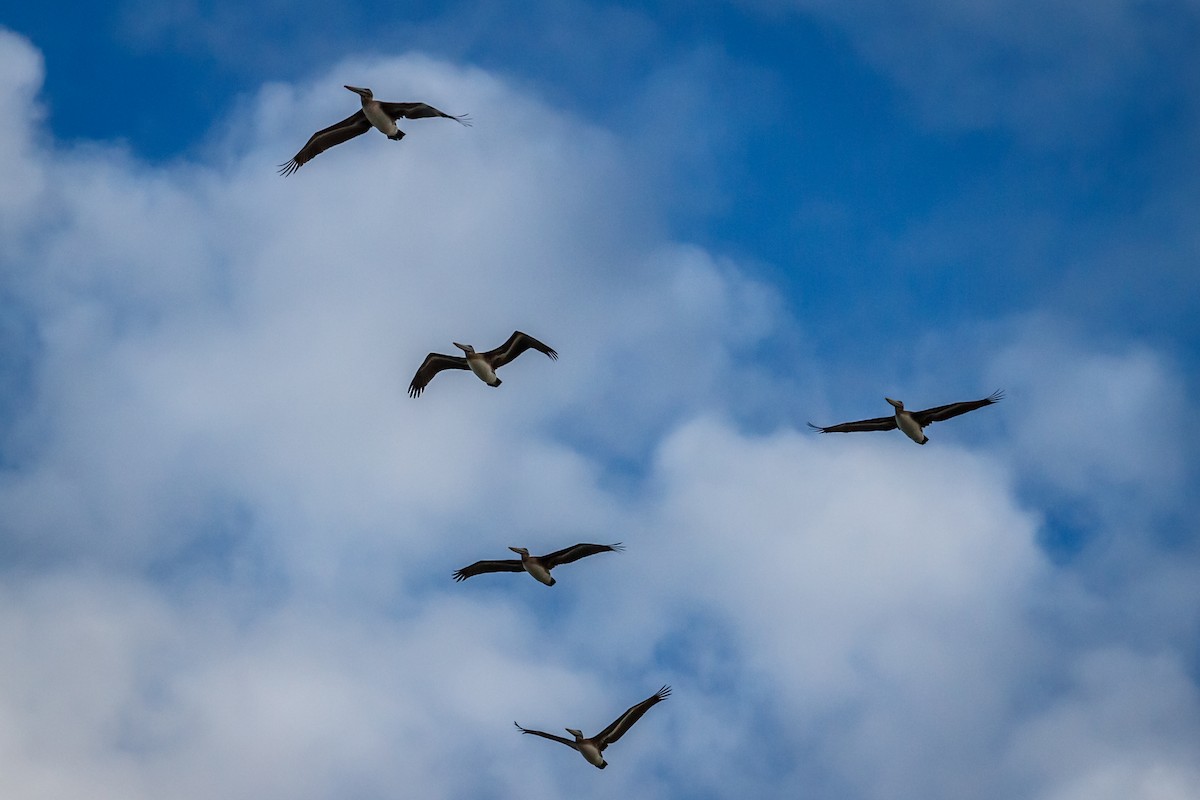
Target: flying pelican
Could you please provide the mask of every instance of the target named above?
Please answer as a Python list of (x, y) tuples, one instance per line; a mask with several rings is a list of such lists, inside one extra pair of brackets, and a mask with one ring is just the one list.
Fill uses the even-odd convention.
[(809, 427), (822, 433), (839, 432), (884, 431), (898, 428), (916, 443), (922, 445), (929, 441), (922, 429), (934, 422), (943, 421), (997, 402), (1004, 398), (1003, 390), (998, 390), (991, 395), (979, 400), (954, 403), (920, 411), (906, 411), (903, 402), (885, 397), (886, 401), (896, 409), (894, 416), (884, 417), (844, 423), (827, 427), (821, 427), (808, 423)]
[(533, 348), (556, 360), (558, 356), (556, 351), (534, 338), (520, 331), (515, 331), (501, 347), (479, 354), (472, 346), (453, 342), (454, 346), (464, 351), (465, 357), (433, 353), (429, 353), (413, 378), (408, 391), (410, 397), (418, 397), (436, 374), (445, 369), (469, 369), (489, 386), (498, 387), (502, 381), (495, 375), (495, 370), (515, 359), (527, 350)]
[(621, 542), (612, 545), (580, 543), (543, 556), (531, 556), (527, 548), (511, 547), (507, 548), (520, 555), (521, 559), (491, 560), (482, 560), (454, 572), (454, 581), (461, 581), (479, 574), (495, 572), (527, 572), (538, 581), (548, 586), (553, 586), (556, 582), (549, 571), (560, 565), (574, 562), (585, 557), (603, 552), (625, 550)]
[(517, 728), (524, 734), (531, 734), (559, 742), (576, 750), (590, 763), (600, 769), (604, 769), (607, 765), (601, 754), (608, 746), (619, 740), (630, 727), (651, 707), (670, 695), (671, 691), (669, 686), (664, 685), (656, 694), (629, 708), (616, 720), (594, 737), (585, 738), (580, 730), (568, 728), (564, 729), (575, 737), (574, 741), (555, 735), (536, 730), (526, 729), (514, 722)]
[(287, 163), (280, 165), (279, 174), (289, 176), (314, 157), (328, 149), (360, 135), (374, 127), (390, 139), (398, 141), (406, 134), (397, 128), (396, 121), (400, 118), (413, 119), (439, 117), (455, 120), (466, 126), (471, 126), (469, 115), (449, 115), (423, 102), (386, 102), (374, 100), (372, 89), (346, 85), (345, 88), (360, 95), (362, 108), (347, 118), (314, 134), (300, 151)]

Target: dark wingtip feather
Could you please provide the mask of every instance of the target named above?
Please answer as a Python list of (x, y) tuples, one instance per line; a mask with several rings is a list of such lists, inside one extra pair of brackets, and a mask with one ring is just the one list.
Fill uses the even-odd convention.
[(806, 423), (809, 428), (817, 432), (822, 433), (828, 432), (825, 429), (810, 422)]
[(663, 685), (660, 689), (655, 696), (660, 700), (665, 699), (671, 695), (671, 687), (668, 685)]

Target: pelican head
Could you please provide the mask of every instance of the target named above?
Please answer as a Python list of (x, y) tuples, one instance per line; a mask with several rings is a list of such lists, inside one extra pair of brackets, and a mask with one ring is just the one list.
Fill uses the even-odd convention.
[(454, 346), (464, 351), (467, 355), (473, 354), (477, 351), (472, 347), (474, 346), (461, 344), (456, 342), (451, 342)]
[(372, 89), (345, 85), (344, 88), (356, 93), (367, 100), (373, 99), (373, 94)]
[(529, 552), (527, 548), (519, 547), (511, 547), (507, 548), (520, 555), (524, 556), (528, 556)]
[(578, 739), (584, 738), (581, 730), (575, 729), (565, 728), (566, 731), (574, 736)]
[(900, 411), (904, 410), (904, 405), (902, 401), (897, 400), (885, 397), (886, 401)]

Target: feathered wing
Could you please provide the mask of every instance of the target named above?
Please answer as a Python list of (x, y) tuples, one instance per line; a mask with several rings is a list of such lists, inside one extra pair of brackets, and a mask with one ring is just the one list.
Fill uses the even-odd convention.
[(332, 147), (345, 142), (362, 134), (372, 127), (361, 109), (345, 119), (312, 135), (304, 147), (288, 162), (280, 166), (279, 173), (285, 176), (290, 175), (317, 155)]
[(658, 692), (645, 700), (629, 708), (621, 716), (593, 738), (601, 752), (609, 745), (619, 740), (629, 728), (641, 718), (649, 708), (668, 697), (671, 692), (670, 686), (664, 685)]
[(497, 572), (523, 572), (522, 561), (515, 559), (505, 560), (482, 560), (458, 570), (454, 574), (455, 581), (461, 581), (479, 574)]
[(454, 120), (466, 126), (471, 126), (470, 116), (466, 114), (460, 115), (453, 115), (445, 113), (423, 102), (384, 102), (379, 103), (381, 109), (394, 120), (401, 118), (414, 119), (440, 117)]
[(843, 423), (827, 427), (823, 427), (808, 423), (809, 427), (822, 433), (843, 432), (883, 431), (895, 429), (897, 424), (894, 416), (884, 417)]
[(413, 378), (408, 391), (410, 397), (418, 397), (436, 374), (444, 369), (458, 369), (465, 370), (469, 369), (465, 357), (448, 355), (430, 352), (427, 356)]
[(557, 352), (540, 341), (520, 331), (515, 331), (502, 346), (482, 354), (492, 365), (494, 369), (498, 368), (510, 362), (529, 349), (535, 349), (545, 354), (552, 359), (556, 360), (558, 356)]
[(578, 750), (576, 743), (572, 740), (552, 734), (536, 730), (528, 729), (524, 728), (514, 721), (514, 725), (524, 734), (530, 734), (538, 736), (567, 745), (573, 749)]
[(945, 405), (920, 411), (912, 412), (913, 417), (922, 428), (934, 422), (946, 420), (995, 403), (1004, 398), (1004, 390), (998, 390), (991, 395), (980, 400), (959, 402)]
[(551, 569), (562, 564), (568, 564), (588, 556), (604, 552), (625, 550), (621, 543), (616, 543), (612, 545), (584, 543), (580, 543), (540, 557), (541, 562), (547, 569)]

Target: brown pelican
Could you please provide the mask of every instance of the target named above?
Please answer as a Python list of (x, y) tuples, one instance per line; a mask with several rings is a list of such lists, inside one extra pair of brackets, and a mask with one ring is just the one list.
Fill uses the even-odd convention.
[(453, 119), (469, 127), (471, 123), (468, 115), (449, 115), (423, 102), (385, 102), (375, 100), (371, 89), (346, 85), (345, 88), (360, 95), (362, 108), (347, 118), (312, 135), (304, 147), (287, 163), (280, 165), (279, 174), (290, 175), (317, 155), (332, 147), (345, 142), (364, 133), (374, 127), (391, 139), (398, 141), (406, 134), (397, 128), (396, 121), (400, 118), (413, 119), (435, 117)]
[(594, 737), (584, 738), (580, 730), (568, 728), (564, 729), (575, 737), (574, 741), (555, 735), (536, 730), (526, 729), (514, 722), (517, 728), (524, 734), (531, 734), (559, 742), (576, 750), (590, 763), (600, 769), (604, 769), (607, 765), (601, 754), (609, 745), (618, 741), (631, 726), (651, 707), (670, 695), (671, 691), (669, 686), (664, 685), (657, 693), (627, 710), (616, 720)]
[(903, 402), (885, 397), (886, 401), (896, 409), (894, 416), (884, 417), (844, 423), (827, 427), (821, 427), (808, 423), (810, 427), (822, 433), (839, 432), (884, 431), (898, 428), (916, 443), (923, 445), (929, 441), (922, 429), (934, 422), (943, 421), (997, 402), (1002, 399), (1004, 395), (1001, 389), (989, 396), (979, 400), (954, 403), (920, 411), (906, 411)]
[(511, 547), (507, 548), (520, 555), (521, 559), (485, 560), (476, 562), (455, 572), (454, 579), (458, 582), (479, 574), (494, 572), (527, 572), (538, 581), (548, 586), (553, 586), (556, 582), (549, 571), (560, 565), (574, 562), (585, 557), (603, 552), (625, 550), (621, 542), (612, 545), (581, 543), (541, 556), (531, 556), (527, 548)]
[(543, 343), (520, 331), (515, 331), (501, 347), (482, 353), (477, 353), (472, 346), (453, 342), (454, 346), (464, 351), (465, 357), (433, 353), (429, 353), (412, 380), (408, 392), (410, 397), (418, 397), (436, 374), (445, 369), (469, 369), (489, 386), (498, 387), (502, 381), (495, 375), (495, 370), (513, 360), (530, 348), (536, 349), (553, 359), (557, 359), (557, 352)]

